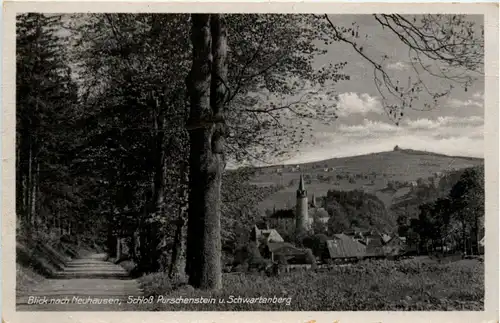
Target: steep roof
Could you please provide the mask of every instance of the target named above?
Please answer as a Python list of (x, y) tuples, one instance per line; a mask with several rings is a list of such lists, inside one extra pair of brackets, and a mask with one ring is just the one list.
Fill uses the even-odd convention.
[(305, 191), (305, 186), (303, 176), (301, 173), (300, 178), (299, 186), (298, 190), (301, 191)]
[(344, 234), (335, 234), (333, 239), (327, 241), (327, 247), (330, 258), (342, 258), (359, 257), (364, 256), (366, 251), (366, 247), (362, 244), (348, 236)]
[(382, 239), (384, 243), (387, 243), (393, 239), (394, 238), (386, 234), (382, 234)]
[(296, 255), (300, 255), (304, 253), (304, 250), (299, 249), (292, 245), (292, 244), (285, 242), (268, 242), (267, 245), (270, 251), (277, 255), (278, 254), (288, 256)]
[(264, 230), (259, 230), (258, 235), (258, 239), (260, 240), (262, 239), (269, 242), (284, 242), (284, 240), (278, 232), (274, 229), (266, 229)]

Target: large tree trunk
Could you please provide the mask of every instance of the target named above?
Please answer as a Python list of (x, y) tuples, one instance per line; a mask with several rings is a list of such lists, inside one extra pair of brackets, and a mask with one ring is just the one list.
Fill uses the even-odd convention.
[(157, 245), (156, 243), (156, 229), (154, 225), (151, 221), (151, 216), (154, 211), (154, 201), (151, 192), (147, 192), (145, 199), (144, 212), (143, 216), (141, 220), (140, 229), (140, 241), (139, 245), (140, 253), (140, 257), (139, 268), (142, 273), (148, 273), (157, 271), (158, 268), (156, 266), (158, 263), (155, 258)]
[(189, 189), (188, 185), (189, 181), (189, 174), (186, 166), (183, 162), (180, 169), (181, 181), (179, 187), (179, 198), (180, 202), (179, 209), (179, 213), (176, 225), (176, 229), (172, 254), (172, 258), (170, 263), (169, 274), (170, 278), (178, 278), (179, 280), (183, 280), (186, 273), (186, 241), (187, 237), (186, 218), (188, 207)]
[(188, 218), (188, 226), (186, 271), (189, 276), (189, 284), (199, 288), (201, 284), (201, 270), (204, 226), (207, 213), (214, 209), (207, 209), (205, 204), (208, 197), (206, 193), (209, 160), (211, 151), (210, 143), (211, 129), (200, 126), (203, 121), (211, 117), (210, 101), (209, 97), (210, 93), (211, 68), (211, 43), (209, 21), (210, 15), (192, 14), (192, 22), (191, 39), (193, 46), (193, 59), (192, 68), (187, 80), (187, 87), (190, 98), (190, 117), (188, 123), (190, 142), (190, 184)]
[(225, 165), (223, 148), (224, 144), (224, 125), (223, 121), (224, 113), (223, 108), (226, 90), (225, 85), (227, 71), (225, 60), (227, 49), (225, 27), (221, 15), (192, 14), (192, 25), (193, 63), (188, 84), (188, 89), (191, 101), (190, 119), (188, 123), (188, 129), (190, 133), (190, 189), (189, 198), (187, 268), (189, 275), (189, 283), (195, 287), (206, 289), (220, 289), (222, 285), (220, 218), (221, 212), (221, 185), (222, 173)]
[(177, 220), (176, 227), (177, 225), (174, 240), (174, 247), (172, 252), (172, 256), (169, 269), (169, 277), (173, 279), (183, 280), (185, 276), (186, 264), (186, 232), (187, 234), (186, 225), (186, 220), (184, 217), (185, 212), (183, 209), (182, 213)]
[[(154, 213), (157, 219), (165, 217), (165, 198), (166, 176), (165, 154), (166, 154), (164, 141), (165, 139), (165, 123), (164, 105), (159, 103), (153, 95), (150, 102), (155, 108), (154, 124), (155, 134), (155, 163), (153, 189)], [(163, 246), (160, 246), (163, 237), (158, 236), (157, 224), (153, 228), (150, 224), (150, 242), (151, 246), (149, 250), (150, 254), (149, 255), (151, 267), (150, 270), (157, 271), (162, 267), (161, 258)]]

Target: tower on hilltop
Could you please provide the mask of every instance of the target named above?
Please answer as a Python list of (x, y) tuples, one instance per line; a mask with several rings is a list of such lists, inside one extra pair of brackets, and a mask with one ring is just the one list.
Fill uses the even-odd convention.
[(296, 215), (296, 233), (300, 233), (307, 232), (309, 228), (308, 209), (308, 202), (307, 193), (304, 182), (303, 176), (301, 173), (300, 179), (299, 186), (297, 190)]

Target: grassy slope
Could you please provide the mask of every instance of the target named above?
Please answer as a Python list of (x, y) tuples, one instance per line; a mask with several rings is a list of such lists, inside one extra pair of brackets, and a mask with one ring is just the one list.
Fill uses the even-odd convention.
[[(476, 260), (464, 260), (447, 264), (439, 264), (428, 260), (425, 264), (419, 259), (393, 262), (389, 261), (363, 262), (346, 267), (338, 266), (327, 272), (295, 272), (277, 277), (270, 277), (256, 274), (240, 275), (226, 274), (223, 279), (224, 289), (219, 292), (206, 292), (194, 290), (188, 286), (173, 286), (169, 280), (159, 274), (145, 276), (140, 279), (146, 296), (164, 295), (165, 298), (212, 297), (216, 299), (225, 299), (227, 303), (203, 304), (164, 304), (156, 302), (150, 305), (142, 306), (136, 310), (189, 311), (273, 311), (295, 311), (299, 310), (312, 311), (381, 310), (482, 310), (484, 305), (484, 264)], [(291, 297), (290, 306), (284, 304), (228, 304), (229, 296), (242, 297)]]
[(68, 261), (86, 252), (89, 252), (90, 248), (82, 245), (78, 247), (74, 244), (62, 242), (58, 239), (45, 235), (39, 235), (29, 239), (19, 235), (16, 240), (16, 291), (29, 291), (37, 284), (48, 278), (52, 277), (55, 273), (63, 268)]
[[(401, 181), (406, 182), (415, 181), (420, 178), (426, 179), (435, 173), (476, 166), (484, 163), (484, 159), (465, 157), (449, 156), (413, 150), (401, 150), (395, 151), (376, 153), (358, 156), (331, 159), (312, 163), (300, 164), (300, 173), (314, 175), (311, 183), (306, 186), (310, 196), (315, 193), (317, 197), (325, 194), (329, 189), (344, 190), (362, 189), (366, 192), (375, 194), (388, 206), (392, 205), (393, 199), (408, 193), (409, 188), (402, 188), (395, 192), (384, 192), (380, 191), (387, 185), (387, 181)], [(272, 209), (274, 205), (278, 208), (295, 206), (295, 198), (296, 184), (288, 186), (291, 180), (297, 181), (299, 177), (299, 172), (290, 172), (291, 165), (285, 166), (282, 176), (275, 171), (282, 166), (273, 166), (260, 169), (257, 176), (251, 182), (255, 184), (260, 185), (284, 184), (286, 188), (272, 195), (260, 204), (260, 210)], [(356, 176), (356, 174), (367, 175), (369, 179), (355, 179), (356, 183), (350, 183), (347, 178), (340, 180), (335, 179), (337, 174)], [(319, 174), (326, 176), (332, 176), (333, 180), (328, 183), (318, 181), (313, 178)], [(335, 169), (334, 171), (324, 172), (326, 167)]]

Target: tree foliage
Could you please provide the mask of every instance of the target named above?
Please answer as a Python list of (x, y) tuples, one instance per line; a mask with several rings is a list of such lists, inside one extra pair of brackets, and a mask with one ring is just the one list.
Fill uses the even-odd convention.
[(408, 220), (399, 219), (400, 234), (413, 237), (413, 243), (417, 243), (421, 252), (435, 250), (439, 247), (444, 253), (444, 248), (461, 251), (465, 253), (479, 253), (479, 247), (478, 242), (484, 234), (484, 167), (476, 167), (463, 170), (459, 179), (451, 188), (446, 195), (420, 205), (418, 217)]
[(341, 233), (346, 230), (353, 228), (375, 228), (384, 231), (391, 232), (395, 224), (392, 219), (383, 202), (374, 195), (360, 191), (344, 191), (328, 190), (326, 197), (326, 209), (330, 216), (328, 224), (329, 232), (333, 234), (336, 233)]
[(67, 53), (64, 47), (64, 39), (54, 33), (60, 26), (60, 17), (55, 15), (48, 16), (31, 13), (18, 15), (16, 41), (17, 50), (16, 61), (16, 100), (17, 104), (16, 115), (16, 180), (16, 202), (17, 212), (24, 227), (40, 225), (54, 229), (67, 230), (73, 224), (75, 229), (76, 220), (85, 210), (83, 194), (90, 184), (76, 188), (72, 185), (75, 179), (71, 177), (71, 166), (64, 164), (63, 153), (71, 145), (73, 131), (70, 126), (79, 110), (77, 87), (71, 76), (71, 70), (67, 62)]

